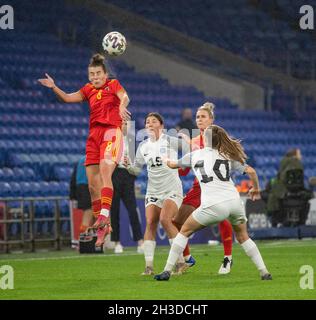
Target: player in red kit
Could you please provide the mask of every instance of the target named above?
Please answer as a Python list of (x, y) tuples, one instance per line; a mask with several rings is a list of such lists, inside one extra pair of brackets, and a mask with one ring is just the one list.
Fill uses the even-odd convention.
[[(198, 180), (195, 178), (191, 189), (189, 190), (184, 199), (182, 205), (173, 220), (174, 225), (180, 230), (181, 227), (185, 221), (191, 214), (194, 210), (200, 206), (201, 192)], [(197, 126), (200, 130), (200, 134), (189, 141), (192, 150), (204, 148), (203, 133), (206, 128), (214, 122), (214, 105), (207, 102), (199, 108), (196, 114), (196, 122)], [(233, 236), (231, 224), (226, 219), (219, 224), (219, 228), (224, 248), (224, 260), (218, 272), (220, 274), (228, 274), (232, 265), (232, 244)], [(187, 245), (183, 253), (186, 261), (187, 267), (194, 265), (195, 261), (190, 254), (189, 246)], [(179, 175), (188, 175), (190, 168), (183, 170), (179, 168)], [(181, 134), (183, 138), (188, 139), (185, 135)]]
[(93, 212), (97, 219), (93, 227), (97, 229), (97, 239), (96, 246), (102, 246), (106, 235), (111, 232), (111, 228), (109, 212), (111, 207), (113, 193), (112, 174), (122, 154), (123, 142), (121, 128), (122, 120), (130, 120), (130, 113), (127, 109), (129, 102), (129, 98), (126, 92), (117, 79), (109, 79), (108, 74), (104, 63), (105, 57), (99, 54), (95, 54), (91, 59), (88, 68), (88, 72), (89, 82), (78, 91), (73, 93), (67, 94), (57, 86), (52, 78), (47, 74), (45, 79), (38, 79), (41, 84), (53, 90), (56, 95), (64, 102), (69, 103), (77, 103), (85, 101), (89, 103), (90, 112), (89, 133), (86, 145), (86, 160), (85, 164), (92, 203)]

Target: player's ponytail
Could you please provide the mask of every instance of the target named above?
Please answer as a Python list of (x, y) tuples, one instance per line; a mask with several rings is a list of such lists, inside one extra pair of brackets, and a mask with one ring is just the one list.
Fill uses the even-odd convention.
[(229, 135), (223, 128), (216, 125), (211, 125), (204, 131), (206, 146), (212, 147), (213, 149), (217, 149), (219, 153), (225, 157), (229, 158), (230, 160), (234, 160), (238, 161), (243, 164), (246, 162), (247, 156), (245, 153), (240, 140), (237, 140), (229, 136)]
[(205, 102), (203, 105), (198, 108), (198, 112), (200, 110), (202, 110), (206, 111), (209, 115), (211, 119), (215, 120), (215, 116), (214, 112), (215, 106), (213, 103), (209, 102)]
[(101, 66), (105, 73), (107, 73), (107, 70), (105, 64), (105, 58), (102, 54), (96, 53), (98, 54), (95, 54), (91, 57), (89, 67), (96, 67)]

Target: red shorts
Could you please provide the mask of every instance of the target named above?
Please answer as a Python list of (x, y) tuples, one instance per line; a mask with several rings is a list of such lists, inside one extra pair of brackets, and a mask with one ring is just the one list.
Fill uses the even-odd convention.
[(194, 183), (192, 187), (188, 192), (184, 198), (182, 204), (187, 205), (194, 206), (192, 207), (197, 208), (200, 206), (201, 202), (201, 190), (198, 182), (196, 181), (194, 181)]
[(119, 162), (122, 156), (123, 148), (123, 135), (121, 129), (118, 127), (112, 126), (108, 126), (100, 124), (90, 128), (89, 134), (86, 145), (86, 159), (85, 164), (86, 166), (95, 164), (99, 164), (102, 159), (113, 161), (117, 163)]

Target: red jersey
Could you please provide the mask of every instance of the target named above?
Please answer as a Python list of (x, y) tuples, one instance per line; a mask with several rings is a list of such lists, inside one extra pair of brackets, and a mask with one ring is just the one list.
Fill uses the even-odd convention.
[(83, 98), (89, 102), (90, 112), (90, 119), (89, 126), (90, 128), (98, 124), (103, 124), (112, 125), (117, 127), (121, 127), (122, 123), (122, 119), (119, 113), (120, 100), (117, 95), (120, 90), (124, 89), (121, 85), (117, 79), (107, 79), (105, 84), (100, 88), (96, 89), (91, 83), (87, 83), (85, 86), (80, 89)]

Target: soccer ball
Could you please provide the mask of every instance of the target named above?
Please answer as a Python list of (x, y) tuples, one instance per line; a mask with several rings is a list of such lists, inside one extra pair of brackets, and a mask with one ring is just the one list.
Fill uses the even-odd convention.
[(110, 55), (117, 56), (123, 54), (126, 48), (126, 39), (121, 33), (114, 31), (105, 35), (104, 39), (103, 37), (102, 45), (105, 52)]

